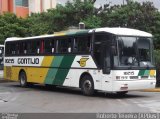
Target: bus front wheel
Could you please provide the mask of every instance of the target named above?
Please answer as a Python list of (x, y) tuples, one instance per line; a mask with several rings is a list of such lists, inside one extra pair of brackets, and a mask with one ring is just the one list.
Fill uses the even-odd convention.
[(81, 89), (84, 95), (90, 96), (94, 94), (94, 84), (92, 79), (91, 76), (87, 75), (86, 75), (80, 80), (82, 80), (81, 85)]
[(27, 80), (26, 73), (23, 71), (22, 71), (19, 76), (19, 80), (21, 88), (22, 87), (26, 87), (27, 85)]

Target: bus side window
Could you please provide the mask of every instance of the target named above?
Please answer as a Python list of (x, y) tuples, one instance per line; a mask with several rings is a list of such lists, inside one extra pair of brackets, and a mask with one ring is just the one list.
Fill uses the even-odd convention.
[(23, 45), (23, 53), (26, 54), (27, 54), (27, 42), (24, 42)]
[(45, 43), (45, 47), (44, 50), (45, 48), (45, 52), (46, 54), (50, 54), (54, 53), (54, 40), (52, 39), (46, 39), (44, 45)]
[(31, 41), (27, 41), (27, 49), (26, 54), (31, 54), (32, 50), (31, 49)]
[(66, 53), (67, 51), (67, 44), (66, 39), (59, 39), (58, 42), (58, 52), (61, 53)]
[(101, 33), (97, 33), (95, 36), (94, 43), (94, 56), (96, 63), (98, 66), (98, 67), (102, 68), (103, 66), (103, 62), (102, 61), (104, 60), (104, 56), (107, 55), (107, 56), (109, 55), (104, 53), (106, 52), (107, 53), (109, 52), (105, 50), (111, 45), (108, 44), (110, 44), (109, 40), (110, 42), (109, 36), (106, 34)]
[(68, 40), (68, 53), (71, 53), (72, 51), (72, 39), (70, 37)]
[(52, 39), (51, 42), (51, 46), (52, 50), (51, 48), (53, 54), (55, 51), (55, 46), (54, 39)]
[(9, 42), (10, 43), (6, 42), (5, 53), (5, 55), (11, 55), (12, 53), (11, 47), (11, 43)]
[(38, 47), (38, 51), (39, 50), (38, 52), (41, 54), (45, 53), (44, 52), (44, 40), (41, 40), (40, 43), (40, 47)]
[(39, 53), (40, 49), (40, 40), (33, 40), (35, 41), (31, 41), (31, 52), (29, 53), (34, 54), (39, 54), (40, 52)]
[(20, 50), (19, 48), (19, 52), (22, 56), (24, 53), (24, 51), (25, 47), (24, 42), (20, 41), (22, 42), (19, 42), (19, 46)]
[(62, 38), (64, 39), (59, 39), (58, 42), (58, 53), (71, 53), (72, 51), (72, 39), (70, 38)]
[(91, 49), (91, 37), (87, 35), (88, 36), (79, 37), (75, 38), (74, 41), (74, 52), (77, 53), (83, 53), (85, 54), (88, 53), (86, 54), (90, 53)]
[[(36, 45), (35, 45), (37, 52), (37, 54), (40, 54), (41, 53), (40, 50), (41, 45), (40, 47), (41, 43), (40, 40), (38, 41), (36, 41)], [(43, 52), (42, 51), (42, 53), (43, 53)]]
[(16, 44), (16, 53), (15, 51), (16, 55), (20, 54), (20, 42), (15, 42)]

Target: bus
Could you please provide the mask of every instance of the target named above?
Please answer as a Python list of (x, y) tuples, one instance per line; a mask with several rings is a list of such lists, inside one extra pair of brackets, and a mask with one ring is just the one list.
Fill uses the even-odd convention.
[(0, 71), (3, 70), (4, 62), (3, 63), (4, 55), (4, 45), (0, 45)]
[(114, 27), (112, 28), (106, 27), (104, 28), (88, 29), (70, 31), (55, 33), (51, 35), (45, 35), (32, 37), (18, 38), (7, 38), (5, 42), (4, 74), (4, 78), (8, 80), (19, 81), (21, 86), (25, 87), (30, 84), (38, 84), (59, 86), (72, 87), (80, 88), (84, 95), (93, 95), (95, 91), (110, 92), (121, 94), (125, 94), (129, 91), (143, 89), (154, 88), (156, 83), (156, 72), (154, 63), (153, 52), (153, 38), (152, 34), (142, 31), (134, 29), (128, 28), (120, 28)]

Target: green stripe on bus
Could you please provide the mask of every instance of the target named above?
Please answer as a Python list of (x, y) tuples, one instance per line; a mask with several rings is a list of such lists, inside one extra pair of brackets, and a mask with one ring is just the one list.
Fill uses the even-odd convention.
[(144, 76), (145, 72), (145, 70), (140, 70), (138, 76)]
[[(50, 68), (46, 76), (45, 80), (45, 84), (52, 84), (54, 79), (55, 79), (56, 73), (57, 75), (58, 69), (56, 68)], [(59, 67), (62, 61), (63, 57), (64, 56), (55, 56), (53, 59), (52, 64), (51, 62), (51, 67)]]
[(45, 84), (52, 84), (54, 79), (55, 79), (55, 77), (58, 71), (58, 69), (50, 68), (47, 75), (45, 80)]
[(71, 34), (71, 36), (74, 35), (75, 35), (88, 34), (89, 30), (78, 30), (75, 32), (70, 31), (66, 32), (66, 35), (70, 36)]
[(75, 56), (64, 56), (64, 57), (60, 65), (61, 69), (58, 69), (58, 71), (53, 82), (54, 85), (63, 85), (63, 84), (68, 73), (74, 60)]
[(150, 70), (145, 70), (144, 76), (149, 76)]
[(76, 35), (87, 34), (88, 34), (89, 31), (87, 30), (84, 30), (76, 32)]

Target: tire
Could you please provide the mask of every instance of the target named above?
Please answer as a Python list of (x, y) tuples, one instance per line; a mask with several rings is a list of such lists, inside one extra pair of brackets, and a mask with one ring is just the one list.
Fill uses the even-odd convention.
[(121, 92), (117, 92), (117, 95), (122, 95), (122, 96), (127, 94), (129, 92), (127, 91), (123, 91)]
[(91, 96), (94, 94), (94, 84), (92, 79), (91, 76), (87, 75), (86, 75), (80, 80), (82, 80), (81, 83), (80, 87), (81, 85), (81, 91), (82, 91), (84, 95)]
[(22, 87), (27, 87), (27, 80), (26, 73), (23, 71), (22, 71), (19, 76), (19, 80), (21, 88)]

